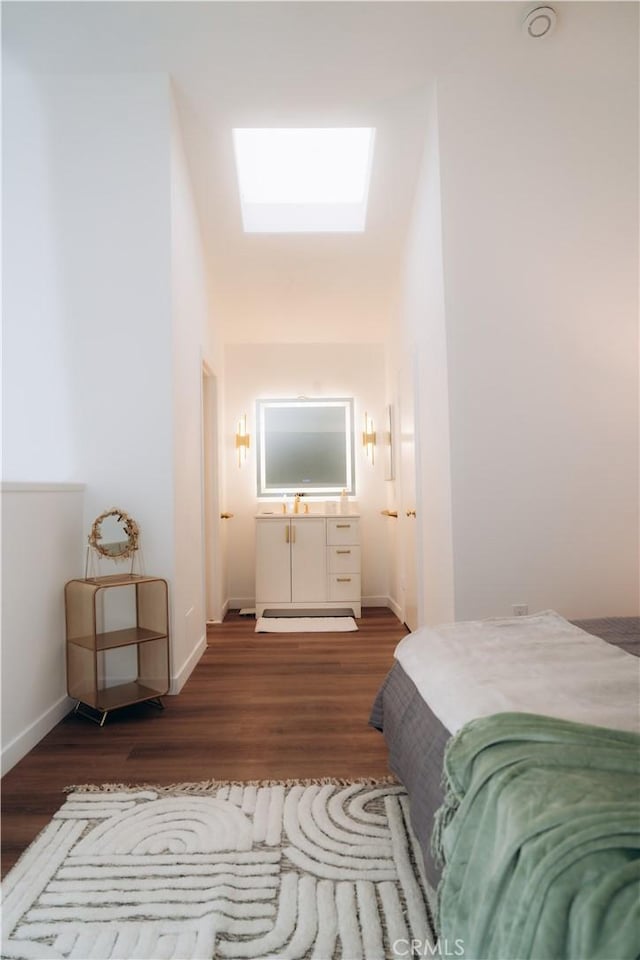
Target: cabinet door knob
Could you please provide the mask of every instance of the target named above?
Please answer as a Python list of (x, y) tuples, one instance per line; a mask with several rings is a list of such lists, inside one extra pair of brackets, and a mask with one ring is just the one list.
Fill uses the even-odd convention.
[(285, 543), (290, 543), (290, 528), (288, 522), (285, 527)]
[(351, 577), (338, 577), (337, 580), (337, 582), (351, 582)]
[(344, 550), (337, 550), (335, 554), (344, 555), (342, 554), (347, 555), (351, 554), (351, 550), (347, 549), (342, 549)]

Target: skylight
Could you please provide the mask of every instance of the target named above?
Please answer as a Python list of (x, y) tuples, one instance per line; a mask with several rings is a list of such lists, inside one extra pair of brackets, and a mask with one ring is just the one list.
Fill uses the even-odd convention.
[(234, 129), (233, 133), (244, 231), (250, 233), (313, 232), (362, 232), (365, 227), (370, 174), (375, 130), (371, 128), (274, 128), (252, 129)]

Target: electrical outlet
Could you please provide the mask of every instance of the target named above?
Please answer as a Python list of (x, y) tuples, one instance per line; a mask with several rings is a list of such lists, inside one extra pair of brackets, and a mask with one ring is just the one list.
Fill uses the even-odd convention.
[(512, 611), (514, 616), (525, 616), (529, 614), (529, 609), (527, 604), (514, 604), (512, 607)]

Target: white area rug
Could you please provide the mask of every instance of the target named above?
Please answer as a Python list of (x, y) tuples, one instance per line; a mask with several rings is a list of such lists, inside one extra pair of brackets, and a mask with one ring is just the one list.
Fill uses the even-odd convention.
[(255, 632), (286, 633), (331, 632), (338, 632), (357, 631), (358, 627), (353, 617), (259, 617), (256, 622)]
[(432, 944), (426, 886), (418, 847), (408, 824), (407, 796), (401, 786), (377, 782), (304, 782), (259, 784), (208, 784), (166, 788), (105, 788), (106, 792), (74, 791), (8, 876), (4, 885), (2, 958), (119, 958), (123, 960), (199, 960), (203, 958), (342, 958), (370, 960), (406, 956), (411, 939)]

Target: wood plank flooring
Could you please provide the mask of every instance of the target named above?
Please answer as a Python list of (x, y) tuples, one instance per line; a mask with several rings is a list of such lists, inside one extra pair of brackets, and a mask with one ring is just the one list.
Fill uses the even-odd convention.
[(367, 724), (372, 699), (391, 664), (394, 646), (408, 630), (385, 608), (365, 608), (358, 632), (329, 634), (254, 634), (255, 621), (232, 612), (223, 623), (209, 628), (208, 648), (179, 697), (166, 697), (163, 713), (143, 704), (110, 714), (103, 728), (71, 713), (2, 779), (2, 872), (3, 876), (63, 802), (65, 785), (84, 783), (168, 783), (214, 779), (236, 779), (383, 776), (388, 773), (385, 740)]

